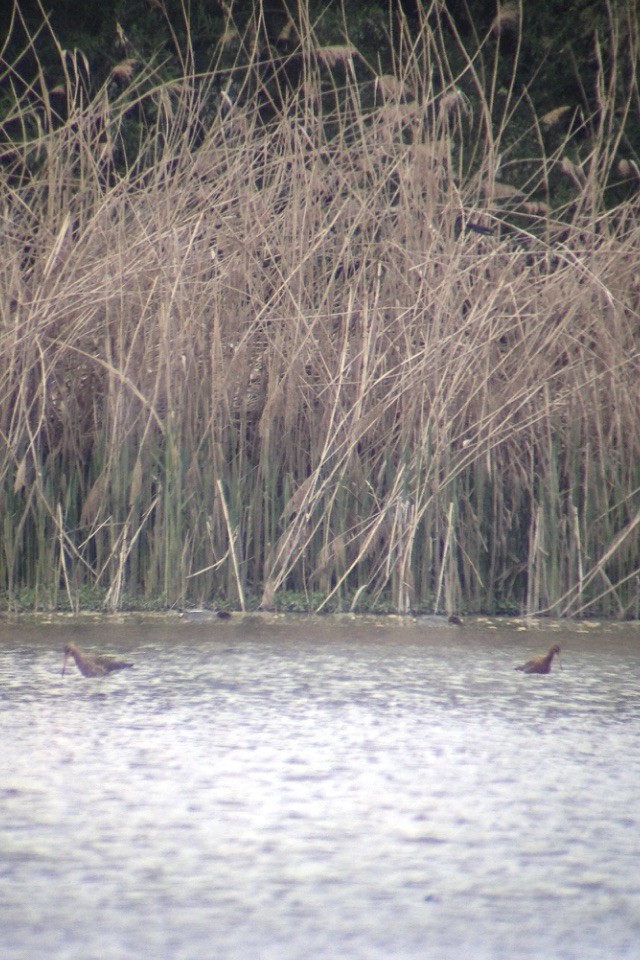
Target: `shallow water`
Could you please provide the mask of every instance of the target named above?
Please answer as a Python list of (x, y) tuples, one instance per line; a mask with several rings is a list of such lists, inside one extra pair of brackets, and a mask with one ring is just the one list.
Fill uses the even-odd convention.
[[(7, 960), (132, 960), (307, 960), (452, 960), (638, 958), (640, 954), (640, 630), (637, 625), (542, 624), (524, 631), (517, 622), (475, 621), (458, 628), (432, 621), (245, 618), (207, 623), (138, 621), (0, 625), (0, 955)], [(97, 680), (83, 679), (74, 666), (61, 678), (62, 646), (68, 642), (135, 660), (135, 669)], [(512, 666), (545, 651), (552, 641), (563, 645), (562, 664), (547, 677), (518, 674)]]

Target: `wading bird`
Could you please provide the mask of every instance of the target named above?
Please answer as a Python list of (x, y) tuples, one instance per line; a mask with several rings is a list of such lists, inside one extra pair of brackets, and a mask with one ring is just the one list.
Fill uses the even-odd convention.
[(516, 670), (530, 674), (534, 673), (541, 674), (546, 674), (550, 673), (552, 663), (554, 656), (560, 656), (560, 646), (554, 643), (550, 648), (546, 655), (535, 659), (530, 660), (523, 665), (515, 667)]
[(115, 671), (133, 667), (132, 663), (118, 660), (112, 657), (102, 655), (90, 656), (86, 654), (73, 644), (67, 644), (64, 649), (64, 659), (62, 671), (64, 677), (68, 660), (71, 656), (84, 677), (103, 677)]

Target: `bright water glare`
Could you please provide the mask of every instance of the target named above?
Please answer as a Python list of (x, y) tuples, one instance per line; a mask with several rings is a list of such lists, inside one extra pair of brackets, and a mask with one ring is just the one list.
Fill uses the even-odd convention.
[[(640, 633), (637, 625), (542, 624), (524, 631), (517, 622), (471, 621), (458, 628), (437, 621), (239, 617), (230, 621), (135, 621), (0, 625), (0, 955), (6, 960), (362, 960), (529, 960), (636, 960), (640, 955)], [(61, 677), (62, 649), (66, 642), (135, 661), (134, 668), (100, 679), (83, 678), (72, 663)], [(514, 665), (545, 652), (553, 641), (562, 645), (562, 660), (547, 677), (514, 672)]]

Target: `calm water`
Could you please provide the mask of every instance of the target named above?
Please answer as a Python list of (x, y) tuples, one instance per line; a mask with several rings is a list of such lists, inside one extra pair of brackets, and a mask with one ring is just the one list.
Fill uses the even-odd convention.
[[(47, 627), (0, 624), (0, 956), (6, 960), (245, 960), (458, 960), (640, 958), (640, 628), (636, 625), (544, 625), (524, 631), (511, 623), (470, 622), (461, 627), (389, 620), (245, 620), (225, 622), (57, 622)], [(135, 668), (102, 680), (84, 679), (74, 668), (61, 678), (62, 648), (66, 642), (135, 659)], [(522, 675), (512, 666), (544, 651), (555, 640), (563, 646), (562, 666), (546, 677)]]

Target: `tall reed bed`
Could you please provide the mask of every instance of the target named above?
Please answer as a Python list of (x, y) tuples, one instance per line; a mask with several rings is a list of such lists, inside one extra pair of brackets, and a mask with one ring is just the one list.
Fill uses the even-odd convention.
[[(582, 122), (589, 160), (577, 162), (571, 122), (553, 150), (545, 149), (545, 124), (530, 111), (528, 133), (538, 153), (519, 161), (511, 120), (530, 106), (514, 87), (498, 96), (486, 38), (475, 51), (458, 50), (456, 71), (446, 55), (441, 22), (425, 19), (417, 37), (396, 29), (393, 74), (379, 75), (349, 42), (323, 48), (304, 19), (288, 28), (288, 56), (266, 55), (257, 30), (245, 35), (234, 67), (198, 77), (186, 70), (178, 80), (159, 83), (153, 69), (126, 60), (92, 96), (81, 57), (59, 50), (67, 82), (54, 92), (41, 76), (28, 88), (6, 67), (16, 105), (4, 122), (0, 190), (0, 504), (3, 525), (0, 588), (12, 606), (27, 592), (34, 606), (82, 605), (87, 591), (99, 587), (108, 610), (129, 602), (222, 602), (235, 607), (279, 605), (284, 591), (296, 591), (312, 607), (467, 610), (639, 614), (640, 465), (637, 166), (623, 166), (614, 120), (639, 94), (635, 75), (623, 102), (604, 86), (598, 116)], [(631, 182), (626, 201), (607, 210), (604, 187), (616, 176)], [(568, 204), (552, 210), (550, 181), (566, 178)]]

